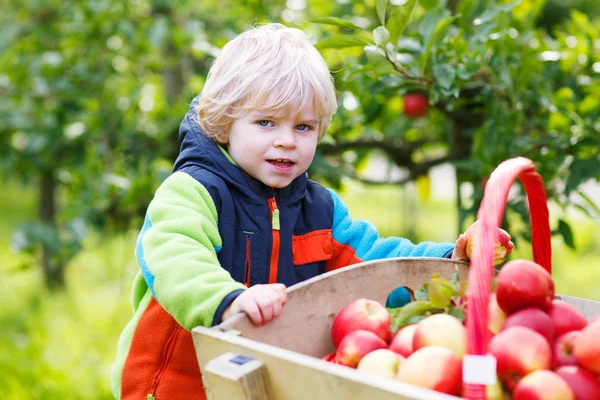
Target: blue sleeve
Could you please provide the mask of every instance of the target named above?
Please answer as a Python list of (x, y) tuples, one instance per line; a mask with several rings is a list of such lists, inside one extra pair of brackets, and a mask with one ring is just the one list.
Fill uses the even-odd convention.
[(446, 243), (422, 242), (418, 244), (413, 244), (410, 240), (398, 237), (380, 238), (374, 225), (364, 220), (352, 220), (345, 205), (333, 190), (328, 189), (331, 194), (334, 205), (333, 232), (333, 239), (339, 243), (347, 245), (351, 247), (355, 250), (357, 257), (365, 261), (387, 258), (402, 257), (428, 257), (447, 258), (454, 248), (454, 244)]
[(221, 302), (216, 311), (213, 318), (212, 326), (219, 325), (222, 321), (222, 315), (229, 305), (245, 290), (241, 289), (232, 292), (227, 295)]

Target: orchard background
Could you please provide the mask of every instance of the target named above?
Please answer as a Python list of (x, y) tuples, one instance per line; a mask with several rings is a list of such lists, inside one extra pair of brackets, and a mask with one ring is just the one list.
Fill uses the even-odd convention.
[[(486, 178), (502, 160), (520, 155), (532, 159), (543, 178), (550, 201), (554, 274), (559, 293), (600, 300), (600, 12), (594, 0), (394, 0), (341, 0), (329, 2), (298, 0), (115, 1), (0, 0), (0, 190), (0, 325), (0, 388), (5, 399), (110, 399), (109, 371), (120, 331), (131, 315), (130, 286), (135, 273), (134, 246), (146, 207), (159, 183), (169, 174), (178, 149), (177, 128), (193, 96), (201, 90), (211, 61), (227, 41), (254, 23), (278, 22), (303, 29), (315, 42), (332, 70), (339, 95), (339, 110), (309, 172), (310, 177), (338, 189), (354, 217), (372, 220), (382, 235), (400, 235), (415, 240), (451, 241), (474, 220)], [(513, 235), (517, 247), (513, 257), (530, 258), (528, 214), (522, 188), (514, 186), (503, 226)], [(411, 112), (407, 94), (427, 99)]]

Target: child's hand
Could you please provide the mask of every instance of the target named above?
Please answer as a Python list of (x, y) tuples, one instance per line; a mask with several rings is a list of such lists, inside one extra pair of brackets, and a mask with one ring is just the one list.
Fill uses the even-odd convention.
[(225, 311), (222, 317), (222, 321), (233, 315), (240, 312), (245, 312), (255, 325), (262, 325), (268, 322), (280, 314), (283, 306), (287, 300), (287, 294), (285, 285), (281, 284), (268, 284), (264, 285), (256, 285), (252, 286), (239, 295)]
[[(464, 261), (468, 261), (471, 257), (473, 249), (476, 244), (475, 238), (479, 223), (477, 221), (469, 227), (465, 233), (460, 235), (456, 241), (454, 250), (451, 259)], [(511, 240), (511, 236), (504, 230), (500, 228), (496, 228), (495, 238), (494, 259), (494, 264), (499, 264), (511, 253), (514, 247), (514, 244)]]

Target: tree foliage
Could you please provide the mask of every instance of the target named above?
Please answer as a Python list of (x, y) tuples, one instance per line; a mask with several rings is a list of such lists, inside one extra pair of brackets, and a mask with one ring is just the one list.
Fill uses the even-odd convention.
[[(598, 218), (599, 208), (580, 191), (582, 183), (600, 178), (599, 141), (600, 21), (575, 10), (557, 26), (543, 21), (550, 7), (541, 0), (506, 1), (502, 0), (437, 0), (312, 2), (263, 0), (247, 1), (131, 0), (10, 2), (3, 0), (0, 21), (4, 29), (0, 39), (0, 169), (4, 176), (16, 177), (39, 187), (39, 219), (22, 225), (14, 237), (13, 248), (39, 255), (48, 283), (61, 285), (68, 261), (78, 252), (89, 229), (120, 230), (138, 223), (157, 186), (169, 173), (178, 148), (177, 127), (192, 97), (200, 91), (213, 58), (225, 42), (254, 23), (279, 22), (304, 29), (315, 40), (333, 71), (340, 96), (340, 109), (310, 171), (313, 176), (337, 184), (344, 175), (366, 180), (361, 172), (370, 155), (381, 154), (404, 173), (398, 184), (425, 177), (432, 167), (449, 161), (456, 166), (459, 185), (470, 184), (475, 188), (472, 198), (458, 198), (461, 221), (475, 213), (484, 180), (499, 162), (521, 154), (534, 160), (546, 183), (549, 197), (565, 208), (573, 205)], [(428, 94), (431, 109), (425, 118), (411, 119), (402, 115), (404, 93), (418, 90)], [(562, 219), (557, 227), (567, 243), (573, 243), (569, 225)], [(526, 216), (523, 200), (517, 195), (510, 207)]]
[[(599, 218), (600, 210), (580, 189), (583, 182), (600, 179), (600, 99), (597, 94), (600, 87), (600, 21), (574, 10), (565, 24), (555, 28), (551, 33), (536, 27), (543, 1), (506, 2), (502, 0), (449, 2), (434, 0), (408, 0), (399, 5), (377, 0), (374, 5), (370, 20), (360, 28), (345, 25), (355, 17), (350, 14), (339, 20), (318, 20), (314, 22), (338, 26), (339, 31), (322, 39), (317, 45), (321, 49), (359, 48), (360, 53), (347, 53), (339, 84), (351, 107), (342, 107), (338, 121), (332, 130), (332, 142), (322, 147), (326, 155), (354, 152), (352, 157), (338, 157), (342, 171), (356, 172), (369, 154), (365, 149), (377, 149), (407, 173), (400, 183), (418, 178), (440, 163), (451, 162), (456, 166), (458, 184), (470, 183), (475, 189), (473, 198), (463, 199), (458, 192), (461, 222), (476, 213), (486, 179), (496, 166), (505, 159), (522, 156), (532, 159), (546, 182), (548, 196), (564, 208), (576, 206), (594, 218)], [(415, 91), (427, 92), (432, 110), (426, 118), (415, 120), (401, 116), (402, 95)], [(529, 220), (523, 193), (511, 199), (510, 208)], [(561, 234), (568, 245), (573, 246), (572, 233), (567, 221), (560, 219), (555, 230)]]

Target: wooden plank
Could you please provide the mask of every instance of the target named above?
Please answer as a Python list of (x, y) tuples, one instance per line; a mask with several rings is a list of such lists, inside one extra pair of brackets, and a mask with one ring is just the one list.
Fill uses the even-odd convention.
[(279, 317), (264, 326), (254, 326), (246, 315), (242, 313), (232, 317), (219, 326), (224, 330), (234, 329), (241, 332), (244, 337), (319, 358), (335, 350), (330, 337), (331, 327), (334, 317), (345, 305), (358, 298), (365, 297), (384, 304), (390, 292), (398, 286), (407, 286), (416, 291), (437, 272), (443, 277), (448, 278), (458, 269), (462, 280), (467, 280), (468, 268), (470, 264), (437, 258), (395, 258), (357, 264), (319, 276), (288, 288), (288, 301)]
[(213, 398), (219, 398), (253, 400), (271, 400), (273, 399), (267, 375), (266, 368), (263, 362), (257, 359), (243, 356), (238, 354), (229, 352), (208, 362), (203, 377), (209, 384), (207, 386), (207, 395)]
[(584, 313), (586, 318), (590, 321), (596, 317), (600, 316), (600, 302), (595, 301), (586, 299), (568, 296), (559, 294), (556, 297), (574, 306)]
[(261, 360), (267, 367), (267, 374), (273, 400), (329, 400), (333, 399), (358, 400), (458, 400), (458, 397), (446, 395), (430, 390), (417, 387), (387, 378), (371, 376), (350, 368), (326, 362), (322, 360), (224, 332), (218, 329), (198, 327), (191, 330), (197, 355), (202, 374), (206, 377), (205, 382), (208, 398), (212, 400), (226, 400), (248, 399), (240, 394), (239, 383), (231, 379), (225, 379), (215, 382), (213, 373), (207, 369), (212, 360), (230, 352)]

